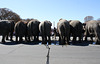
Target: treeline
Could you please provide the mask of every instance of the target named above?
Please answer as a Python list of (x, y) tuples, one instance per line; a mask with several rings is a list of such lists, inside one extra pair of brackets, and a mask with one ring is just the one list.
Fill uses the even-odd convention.
[(18, 15), (18, 14), (7, 8), (0, 8), (0, 20), (15, 20), (13, 21), (18, 22), (20, 20), (29, 21), (33, 19), (34, 18), (29, 19), (31, 18), (23, 19)]

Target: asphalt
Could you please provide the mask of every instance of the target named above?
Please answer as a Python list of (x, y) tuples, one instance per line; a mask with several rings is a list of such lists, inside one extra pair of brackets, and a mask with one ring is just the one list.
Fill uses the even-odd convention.
[[(31, 44), (34, 42), (32, 42), (29, 44), (22, 43), (18, 44), (14, 44), (14, 42), (10, 42), (8, 41), (7, 43), (3, 44), (1, 42), (0, 47), (0, 64), (100, 64), (100, 45), (95, 45), (91, 44), (85, 45), (63, 45), (65, 46), (54, 44), (48, 46), (38, 43), (40, 44)], [(1, 37), (0, 39), (1, 41)]]

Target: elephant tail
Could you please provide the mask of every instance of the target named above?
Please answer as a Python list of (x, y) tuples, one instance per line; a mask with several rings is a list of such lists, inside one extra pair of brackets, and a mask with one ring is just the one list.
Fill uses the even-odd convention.
[(67, 35), (69, 34), (70, 30), (70, 28), (69, 30), (70, 26), (69, 23), (65, 23), (64, 26), (64, 32), (65, 30), (64, 35), (68, 36)]
[(66, 36), (67, 34), (67, 26), (65, 21), (64, 24), (62, 31), (64, 31), (63, 34), (64, 32), (63, 36)]
[(90, 35), (94, 33), (93, 27), (88, 27), (88, 31)]
[(43, 35), (47, 34), (46, 33), (45, 24), (45, 22), (44, 22), (41, 28), (42, 34)]

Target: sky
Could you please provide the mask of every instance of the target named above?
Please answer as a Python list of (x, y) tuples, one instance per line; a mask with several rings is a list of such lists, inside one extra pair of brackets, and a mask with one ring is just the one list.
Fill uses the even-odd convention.
[[(96, 20), (99, 18), (100, 18), (100, 0), (0, 0), (0, 8), (8, 8), (19, 15), (21, 15), (19, 16), (23, 19), (30, 18), (38, 19), (40, 21), (48, 20), (52, 22), (54, 27), (55, 26), (56, 26), (58, 21), (59, 21), (60, 17), (61, 18), (68, 20), (80, 20), (83, 24), (84, 20), (84, 17), (89, 16), (93, 16), (95, 21)], [(55, 22), (55, 25), (54, 24)]]

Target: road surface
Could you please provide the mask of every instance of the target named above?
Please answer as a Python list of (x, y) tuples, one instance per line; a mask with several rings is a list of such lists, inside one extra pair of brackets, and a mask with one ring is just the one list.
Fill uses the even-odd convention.
[[(39, 44), (41, 43), (37, 44), (33, 44), (33, 42), (27, 44), (25, 43), (15, 44), (15, 42), (11, 42), (7, 41), (8, 42), (4, 44), (0, 44), (0, 64), (100, 64), (100, 45), (87, 44), (85, 45), (80, 44), (78, 45), (64, 45), (64, 46), (52, 44), (53, 45), (49, 45), (50, 50), (49, 48), (48, 50), (48, 47), (45, 45)], [(48, 54), (49, 51), (49, 56), (47, 56)], [(1, 36), (0, 39), (1, 41)]]

